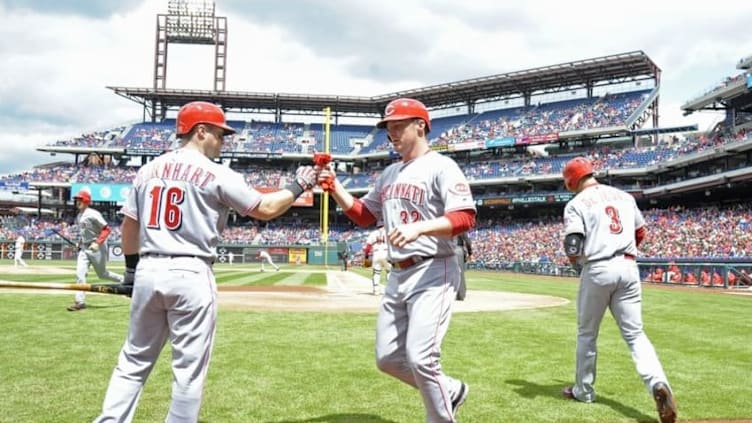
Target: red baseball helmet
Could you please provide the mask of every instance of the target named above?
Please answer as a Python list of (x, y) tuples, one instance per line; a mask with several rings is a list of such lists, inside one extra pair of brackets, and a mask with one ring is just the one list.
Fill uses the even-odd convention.
[(428, 111), (425, 105), (421, 102), (415, 99), (407, 98), (400, 98), (392, 101), (385, 107), (384, 116), (376, 125), (379, 128), (385, 128), (388, 121), (395, 121), (415, 118), (419, 118), (425, 121), (426, 125), (426, 133), (430, 132), (430, 120)]
[(227, 125), (224, 113), (220, 107), (214, 104), (202, 101), (195, 101), (186, 104), (180, 108), (177, 117), (177, 126), (176, 135), (179, 136), (189, 133), (197, 124), (209, 124), (224, 129), (226, 135), (236, 133), (235, 129)]
[(577, 157), (567, 162), (563, 170), (563, 175), (565, 187), (570, 191), (575, 192), (581, 179), (594, 173), (592, 163), (587, 158), (581, 157)]
[(87, 205), (91, 204), (91, 193), (85, 190), (81, 190), (74, 196), (74, 200), (77, 199), (81, 201), (83, 203)]

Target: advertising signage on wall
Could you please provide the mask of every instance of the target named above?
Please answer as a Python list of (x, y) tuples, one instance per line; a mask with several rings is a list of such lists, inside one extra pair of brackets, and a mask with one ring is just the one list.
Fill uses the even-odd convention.
[(546, 204), (565, 203), (573, 198), (573, 194), (569, 193), (559, 193), (555, 194), (550, 194), (530, 195), (486, 198), (482, 199), (480, 205), (487, 206), (509, 205), (522, 204)]
[(29, 182), (25, 181), (19, 181), (21, 182), (13, 181), (0, 181), (0, 190), (27, 191), (29, 188)]
[(86, 190), (89, 191), (94, 202), (111, 202), (124, 203), (132, 186), (131, 184), (101, 184), (97, 183), (91, 184), (86, 184), (77, 183), (71, 184), (70, 197), (71, 201), (75, 195), (82, 190)]
[(516, 140), (516, 145), (531, 145), (551, 143), (558, 141), (559, 137), (558, 133), (548, 133), (550, 134), (545, 134), (526, 136), (520, 138)]

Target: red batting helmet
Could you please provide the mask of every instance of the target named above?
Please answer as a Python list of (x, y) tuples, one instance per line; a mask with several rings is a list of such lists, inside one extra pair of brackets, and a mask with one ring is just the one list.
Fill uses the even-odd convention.
[(220, 107), (211, 103), (200, 101), (195, 101), (186, 104), (180, 108), (177, 117), (177, 126), (176, 135), (179, 136), (189, 133), (197, 124), (209, 124), (224, 129), (226, 135), (235, 133), (236, 132), (233, 128), (226, 124), (225, 115)]
[(577, 157), (567, 162), (563, 170), (563, 175), (565, 187), (570, 191), (575, 192), (579, 183), (584, 177), (592, 175), (594, 172), (592, 164), (587, 158), (581, 157)]
[(379, 128), (385, 128), (388, 121), (395, 121), (415, 118), (419, 118), (425, 121), (426, 127), (426, 133), (430, 132), (430, 120), (428, 111), (425, 105), (421, 102), (415, 99), (407, 98), (400, 98), (390, 102), (385, 108), (384, 117), (375, 125)]
[(84, 190), (80, 190), (74, 197), (74, 199), (78, 199), (79, 200), (83, 203), (87, 205), (91, 204), (91, 196), (90, 192)]

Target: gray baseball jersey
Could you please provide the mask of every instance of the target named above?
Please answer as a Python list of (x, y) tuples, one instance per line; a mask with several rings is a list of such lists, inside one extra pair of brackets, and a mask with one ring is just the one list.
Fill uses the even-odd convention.
[(610, 310), (631, 352), (637, 371), (651, 394), (654, 386), (660, 382), (668, 384), (665, 374), (652, 344), (644, 332), (641, 311), (641, 285), (635, 257), (637, 253), (635, 231), (644, 225), (644, 219), (631, 195), (621, 190), (601, 184), (585, 188), (566, 204), (564, 215), (564, 235), (578, 233), (585, 236), (583, 252), (578, 261), (583, 266), (577, 300), (577, 337), (575, 383), (572, 394), (580, 401), (589, 402), (596, 400), (594, 385), (596, 377), (597, 341), (600, 324), (606, 309)]
[(100, 212), (90, 207), (88, 207), (77, 214), (76, 221), (79, 231), (79, 236), (82, 244), (82, 248), (86, 248), (90, 244), (96, 240), (107, 223)]
[(586, 235), (580, 264), (607, 259), (619, 254), (627, 254), (636, 256), (638, 252), (635, 242), (635, 229), (642, 227), (644, 223), (644, 219), (633, 198), (630, 194), (607, 185), (600, 184), (588, 188), (581, 192), (568, 202), (565, 208), (564, 219), (564, 227), (565, 235), (576, 233)]
[[(367, 208), (377, 219), (383, 222), (387, 234), (397, 225), (432, 219), (442, 216), (447, 212), (467, 209), (475, 211), (475, 205), (466, 178), (455, 161), (434, 151), (410, 161), (393, 163), (386, 168), (371, 191), (361, 198)], [(444, 257), (454, 254), (454, 240), (449, 237), (422, 236), (401, 249), (389, 244), (389, 256), (392, 261), (399, 261), (415, 255)]]
[(193, 255), (213, 260), (217, 256), (216, 247), (226, 223), (230, 207), (244, 215), (257, 206), (262, 194), (247, 185), (242, 175), (207, 158), (197, 150), (179, 149), (161, 156), (141, 168), (134, 181), (133, 188), (123, 209), (125, 215), (140, 222), (140, 254)]

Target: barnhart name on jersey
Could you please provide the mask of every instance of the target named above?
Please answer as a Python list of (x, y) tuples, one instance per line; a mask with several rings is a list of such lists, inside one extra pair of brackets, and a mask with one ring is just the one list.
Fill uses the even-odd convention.
[(380, 198), (382, 202), (389, 199), (396, 199), (407, 200), (415, 204), (424, 205), (426, 196), (426, 192), (424, 188), (417, 185), (406, 183), (397, 183), (384, 186), (380, 193)]
[(195, 186), (204, 188), (217, 178), (211, 171), (207, 171), (200, 167), (178, 162), (163, 161), (159, 166), (152, 166), (149, 172), (144, 172), (143, 174), (139, 174), (136, 183), (138, 185), (144, 180), (153, 179), (163, 179), (175, 181), (183, 181)]

